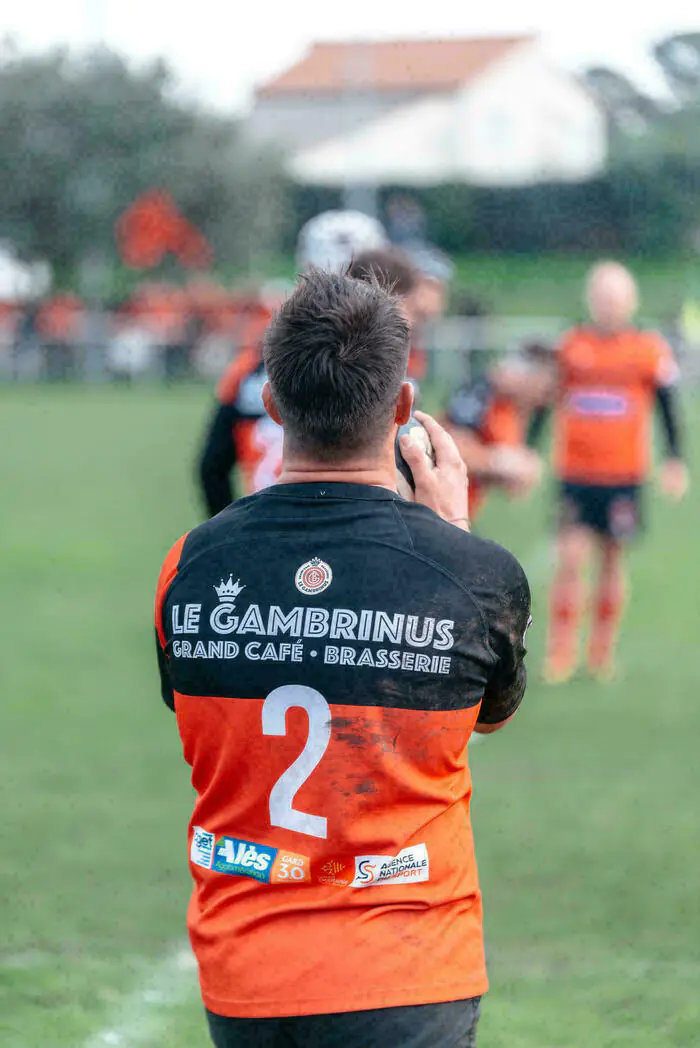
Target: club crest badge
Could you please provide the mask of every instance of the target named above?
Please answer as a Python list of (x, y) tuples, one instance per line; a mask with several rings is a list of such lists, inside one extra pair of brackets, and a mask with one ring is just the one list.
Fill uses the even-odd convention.
[(302, 594), (309, 596), (315, 596), (326, 590), (331, 584), (333, 577), (332, 570), (328, 564), (319, 558), (313, 558), (299, 567), (295, 576), (295, 585)]

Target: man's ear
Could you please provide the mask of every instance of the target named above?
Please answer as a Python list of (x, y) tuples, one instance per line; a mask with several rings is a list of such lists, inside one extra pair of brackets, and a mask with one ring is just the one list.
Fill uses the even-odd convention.
[(402, 385), (396, 402), (395, 423), (401, 426), (407, 423), (410, 419), (413, 407), (414, 397), (414, 390), (411, 382), (405, 381)]
[(262, 392), (262, 398), (264, 407), (267, 414), (273, 421), (279, 425), (281, 425), (281, 419), (278, 410), (274, 401), (269, 381), (265, 381)]

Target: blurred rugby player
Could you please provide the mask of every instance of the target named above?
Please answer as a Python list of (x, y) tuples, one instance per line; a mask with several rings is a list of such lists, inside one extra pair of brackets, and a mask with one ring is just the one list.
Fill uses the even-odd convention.
[(436, 300), (426, 298), (426, 277), (413, 263), (410, 256), (399, 247), (390, 246), (362, 252), (354, 257), (348, 269), (348, 275), (356, 279), (375, 281), (396, 296), (409, 324), (411, 344), (406, 378), (413, 384), (416, 401), (420, 393), (420, 382), (425, 379), (427, 368), (427, 354), (421, 342), (425, 324), (437, 316), (433, 311), (436, 307)]
[(490, 489), (500, 488), (512, 497), (524, 497), (530, 493), (541, 477), (542, 465), (539, 455), (526, 446), (528, 422), (532, 412), (546, 404), (551, 397), (553, 377), (553, 355), (547, 347), (537, 343), (525, 344), (518, 356), (507, 358), (487, 371), (485, 375), (459, 389), (450, 400), (444, 423), (455, 441), (466, 464), (470, 480), (470, 514), (474, 522)]
[[(265, 371), (262, 356), (262, 339), (273, 312), (268, 309), (240, 352), (228, 367), (217, 385), (215, 406), (210, 417), (198, 466), (198, 480), (209, 517), (217, 514), (233, 500), (232, 472), (237, 466), (243, 494), (249, 494), (273, 483), (281, 470), (282, 430), (265, 412), (262, 399)], [(318, 215), (303, 227), (298, 238), (297, 263), (302, 272), (311, 266), (338, 271), (349, 264), (355, 254), (384, 245), (386, 237), (381, 224), (362, 213), (351, 211), (330, 211)]]
[(616, 643), (625, 597), (624, 545), (638, 534), (641, 525), (643, 487), (650, 470), (653, 409), (658, 407), (666, 440), (666, 456), (659, 475), (663, 492), (674, 500), (684, 497), (689, 481), (684, 462), (676, 385), (678, 369), (669, 346), (658, 333), (633, 327), (632, 320), (638, 306), (638, 290), (631, 272), (616, 262), (601, 262), (591, 270), (585, 292), (591, 323), (575, 328), (564, 337), (557, 352), (558, 379), (554, 408), (554, 469), (559, 482), (559, 523), (556, 570), (551, 591), (548, 643), (544, 675), (548, 683), (566, 682), (578, 668), (579, 632), (585, 599), (583, 576), (586, 562), (595, 555), (597, 570), (587, 657), (588, 671), (603, 681), (614, 677)]

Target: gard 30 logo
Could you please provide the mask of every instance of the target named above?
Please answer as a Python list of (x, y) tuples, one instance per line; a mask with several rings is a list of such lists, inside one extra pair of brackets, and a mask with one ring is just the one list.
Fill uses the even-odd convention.
[(215, 835), (199, 827), (194, 827), (190, 856), (192, 863), (214, 872), (251, 878), (267, 884), (290, 884), (299, 885), (310, 882), (310, 860), (307, 856), (226, 835), (216, 839)]

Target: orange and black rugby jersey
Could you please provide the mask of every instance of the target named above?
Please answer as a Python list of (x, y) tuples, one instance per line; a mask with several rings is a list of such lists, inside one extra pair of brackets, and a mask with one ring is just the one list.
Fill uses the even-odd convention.
[[(522, 414), (512, 400), (498, 394), (486, 377), (458, 390), (448, 404), (447, 419), (450, 424), (472, 430), (484, 445), (521, 446), (525, 440), (525, 429)], [(473, 521), (483, 503), (490, 485), (488, 479), (470, 478), (469, 492), (470, 504), (470, 515)]]
[(238, 466), (245, 494), (250, 494), (274, 483), (280, 474), (282, 462), (283, 430), (267, 416), (262, 400), (262, 389), (266, 378), (260, 348), (254, 347), (242, 351), (225, 372), (217, 387), (217, 403), (211, 419), (200, 463), (200, 475), (205, 502), (210, 516), (218, 513), (232, 501), (233, 495), (230, 476), (234, 465)]
[(189, 855), (194, 884), (188, 923), (206, 1007), (221, 1015), (258, 1017), (327, 1013), (463, 999), (486, 991), (481, 904), (470, 822), (471, 785), (466, 745), (476, 722), (500, 723), (516, 710), (525, 689), (524, 642), (531, 607), (527, 579), (512, 555), (441, 520), (430, 510), (379, 487), (326, 482), (277, 486), (242, 499), (177, 542), (165, 560), (158, 584), (155, 616), (164, 700), (174, 709), (196, 796), (189, 832)]
[(650, 464), (653, 409), (658, 388), (673, 384), (678, 370), (669, 346), (658, 333), (629, 328), (610, 336), (590, 326), (573, 329), (565, 338), (558, 352), (559, 370), (559, 390), (554, 415), (554, 459), (557, 476), (566, 481), (599, 485), (636, 484), (645, 480)]

